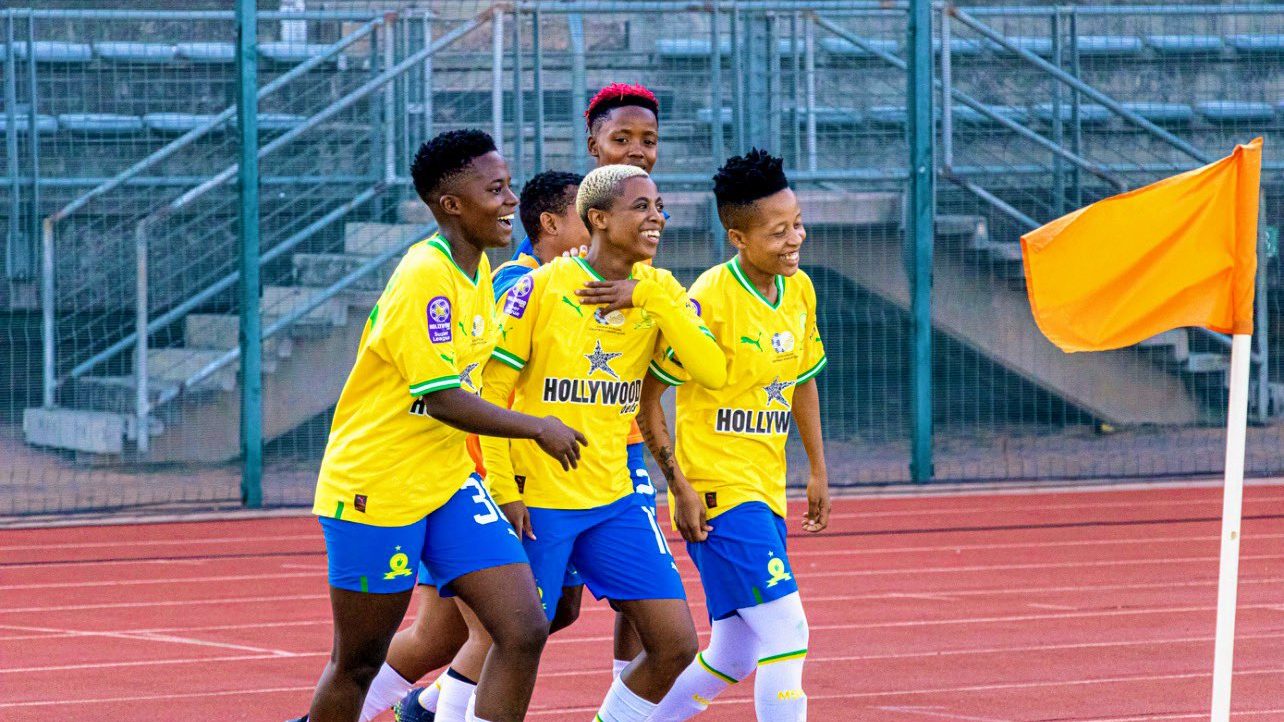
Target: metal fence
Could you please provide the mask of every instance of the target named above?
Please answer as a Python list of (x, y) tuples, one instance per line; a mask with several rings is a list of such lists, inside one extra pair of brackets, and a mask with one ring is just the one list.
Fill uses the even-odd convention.
[[(1270, 150), (1284, 110), (1284, 5), (934, 6), (930, 52), (915, 67), (931, 70), (935, 122), (927, 139), (935, 158), (934, 236), (919, 245), (907, 236), (911, 49), (907, 5), (817, 0), (663, 2), (343, 3), (344, 10), (258, 13), (258, 238), (262, 339), (262, 504), (307, 504), (334, 406), (365, 314), (400, 252), (427, 230), (430, 219), (409, 188), (408, 159), (421, 141), (449, 127), (483, 127), (499, 139), (517, 182), (545, 168), (587, 169), (582, 109), (595, 88), (614, 81), (644, 82), (660, 96), (662, 141), (656, 174), (673, 214), (658, 262), (687, 280), (729, 255), (710, 205), (709, 177), (721, 159), (755, 145), (781, 153), (802, 199), (809, 237), (804, 265), (816, 281), (831, 364), (820, 383), (832, 481), (844, 485), (908, 481), (911, 453), (920, 454), (916, 480), (1024, 480), (1170, 477), (1219, 471), (1227, 354), (1224, 338), (1183, 330), (1116, 353), (1066, 356), (1041, 339), (1026, 308), (1017, 238), (1021, 232), (1085, 203), (1199, 164), (1258, 134), (1267, 135), (1264, 242), (1249, 470), (1263, 475), (1279, 472), (1284, 380), (1270, 341), (1279, 338), (1279, 268), (1274, 245), (1281, 166)], [(240, 297), (236, 27), (231, 11), (41, 10), (5, 10), (3, 129), (5, 282), (0, 293), (4, 369), (0, 378), (0, 515), (181, 505), (238, 505), (243, 495), (239, 321), (249, 312)], [(913, 304), (914, 269), (933, 279), (929, 306)]]

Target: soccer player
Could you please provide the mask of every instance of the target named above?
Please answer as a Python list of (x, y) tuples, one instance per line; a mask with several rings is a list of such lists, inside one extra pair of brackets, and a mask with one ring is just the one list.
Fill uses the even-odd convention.
[[(810, 278), (799, 269), (800, 249), (806, 236), (798, 203), (782, 169), (782, 160), (756, 148), (743, 156), (730, 158), (713, 179), (719, 217), (738, 256), (703, 273), (691, 287), (691, 297), (728, 358), (728, 382), (719, 390), (682, 382), (690, 376), (681, 352), (654, 363), (644, 386), (639, 422), (670, 486), (672, 520), (686, 541), (688, 552), (699, 571), (713, 630), (709, 645), (676, 681), (651, 719), (660, 722), (685, 720), (704, 710), (719, 693), (756, 670), (755, 703), (759, 722), (795, 722), (806, 718), (806, 696), (802, 688), (802, 668), (808, 645), (808, 626), (786, 550), (786, 442), (792, 420), (796, 423), (810, 463), (808, 506), (801, 528), (814, 533), (827, 527), (830, 505), (815, 378), (827, 363), (816, 320), (816, 294)], [(676, 459), (659, 399), (669, 386), (677, 386)]]
[[(632, 165), (651, 173), (657, 160), (659, 141), (659, 106), (657, 97), (647, 87), (636, 84), (613, 83), (604, 87), (591, 99), (585, 112), (587, 131), (587, 150), (598, 166), (617, 164)], [(633, 421), (627, 442), (629, 465), (639, 502), (655, 507), (655, 490), (645, 463), (643, 438), (637, 424)], [(617, 612), (614, 626), (613, 676), (617, 676), (642, 650), (641, 640), (625, 616)], [(583, 589), (566, 590), (579, 599)]]
[(526, 441), (483, 437), (484, 459), (494, 493), (526, 507), (535, 536), (523, 539), (548, 616), (555, 610), (568, 563), (578, 571), (596, 597), (611, 599), (640, 634), (644, 651), (614, 682), (597, 716), (604, 722), (642, 722), (696, 653), (696, 639), (680, 577), (651, 507), (637, 503), (626, 459), (627, 422), (634, 417), (648, 360), (670, 348), (689, 361), (687, 371), (696, 382), (718, 388), (725, 380), (724, 355), (686, 303), (686, 290), (667, 272), (642, 263), (654, 256), (664, 224), (660, 193), (645, 171), (633, 166), (611, 165), (590, 171), (578, 189), (576, 208), (592, 237), (587, 257), (557, 258), (520, 279), (505, 295), (500, 316), (500, 338), (483, 375), (483, 397), (502, 403), (513, 390), (513, 409), (524, 413), (556, 414), (594, 432), (594, 440), (573, 472), (545, 462)]
[[(380, 688), (380, 703), (376, 706), (368, 696), (362, 720), (369, 720), (395, 703), (397, 722), (461, 722), (492, 642), (474, 615), (466, 609), (455, 609), (452, 601), (444, 610), (431, 600), (439, 599), (427, 573), (420, 569), (421, 608), (413, 626), (396, 634), (387, 661), (372, 686), (371, 697)], [(582, 175), (548, 170), (532, 177), (523, 187), (517, 210), (529, 235), (525, 243), (532, 255), (522, 254), (496, 269), (492, 278), (493, 291), (497, 301), (517, 280), (542, 264), (560, 256), (578, 252), (589, 244), (588, 230), (575, 211), (575, 198)], [(570, 571), (564, 585), (577, 593), (563, 595), (550, 626), (550, 633), (565, 627), (579, 615), (579, 576)], [(448, 662), (451, 666), (428, 687), (411, 689), (411, 682)], [(520, 532), (530, 533), (519, 511), (501, 504), (501, 512), (515, 511), (510, 520)], [(433, 652), (443, 647), (442, 636), (455, 645), (443, 660)]]
[(467, 432), (528, 439), (560, 467), (574, 468), (584, 437), (555, 418), (520, 414), (479, 399), (480, 368), (495, 344), (495, 320), (485, 248), (506, 245), (517, 200), (510, 190), (508, 168), (488, 135), (477, 130), (444, 132), (419, 148), (411, 170), (417, 192), (433, 213), (440, 231), (406, 252), (369, 317), (351, 373), (339, 398), (313, 504), (325, 535), (335, 632), (331, 657), (316, 688), (309, 716), (310, 722), (352, 722), (358, 719), (364, 696), (405, 613), (415, 581), (412, 561), (422, 560), (442, 595), (458, 595), (478, 616), (495, 642), (478, 687), (485, 691), (472, 719), (511, 722), (524, 719), (547, 631), (532, 574), (515, 531), (498, 512), (466, 450)]

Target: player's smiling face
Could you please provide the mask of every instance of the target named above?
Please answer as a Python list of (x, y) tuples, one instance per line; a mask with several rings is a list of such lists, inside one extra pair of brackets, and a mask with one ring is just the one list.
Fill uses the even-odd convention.
[(485, 247), (500, 247), (508, 244), (511, 238), (514, 214), (516, 210), (518, 199), (511, 189), (508, 166), (500, 154), (493, 151), (476, 158), (452, 181), (450, 192), (457, 200), (456, 206), (461, 228), (470, 242)]
[(655, 114), (648, 109), (636, 106), (623, 106), (611, 110), (595, 123), (594, 129), (588, 140), (589, 154), (597, 159), (597, 166), (616, 164), (637, 166), (650, 173), (656, 162), (659, 138), (658, 133), (658, 121)]
[(665, 225), (662, 199), (655, 184), (649, 177), (638, 176), (629, 178), (620, 183), (617, 196), (609, 212), (594, 215), (598, 220), (596, 226), (598, 234), (612, 251), (634, 262), (653, 258), (657, 251), (660, 237)]
[(728, 236), (734, 246), (739, 250), (742, 264), (750, 266), (761, 274), (791, 276), (798, 271), (800, 259), (800, 249), (806, 236), (799, 205), (793, 191), (787, 188), (776, 193), (758, 200), (749, 207), (739, 212), (741, 228), (729, 229)]

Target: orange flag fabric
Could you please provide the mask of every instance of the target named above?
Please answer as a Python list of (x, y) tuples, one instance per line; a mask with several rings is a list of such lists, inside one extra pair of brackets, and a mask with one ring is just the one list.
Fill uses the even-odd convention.
[(1128, 346), (1168, 330), (1186, 326), (1202, 326), (1225, 333), (1252, 334), (1262, 138), (1246, 144), (1238, 145), (1230, 156), (1206, 166), (1098, 202), (1064, 216), (1022, 236), (1021, 241), (1028, 296), (1036, 323), (1050, 341), (1066, 352), (1108, 350)]

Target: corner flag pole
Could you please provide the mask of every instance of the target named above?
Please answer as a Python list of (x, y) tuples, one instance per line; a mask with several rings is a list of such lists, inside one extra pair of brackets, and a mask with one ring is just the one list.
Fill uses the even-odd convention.
[(1251, 353), (1251, 334), (1235, 334), (1232, 341), (1222, 524), (1211, 717), (1211, 722), (1229, 722), (1230, 717), (1234, 630), (1236, 609), (1247, 417), (1248, 393)]

